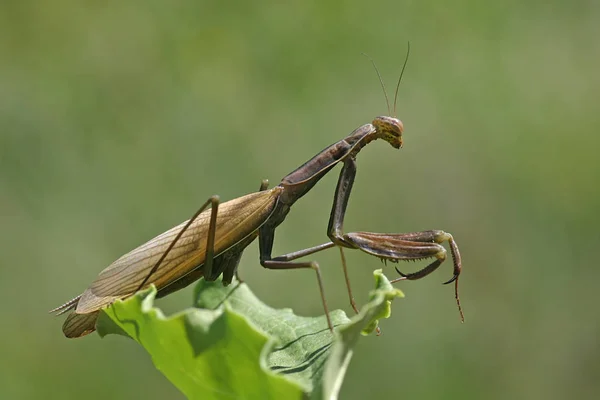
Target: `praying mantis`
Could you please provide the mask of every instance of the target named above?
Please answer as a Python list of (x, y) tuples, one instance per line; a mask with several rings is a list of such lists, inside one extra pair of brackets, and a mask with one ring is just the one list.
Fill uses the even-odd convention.
[[(50, 311), (59, 314), (70, 312), (62, 327), (65, 337), (72, 338), (84, 336), (94, 331), (99, 312), (118, 299), (124, 299), (151, 285), (157, 288), (157, 297), (162, 297), (181, 289), (201, 278), (211, 282), (222, 276), (223, 285), (229, 285), (236, 273), (243, 250), (258, 237), (259, 243), (260, 264), (267, 269), (311, 269), (315, 271), (324, 311), (329, 329), (334, 330), (329, 314), (320, 267), (316, 261), (295, 261), (299, 258), (334, 247), (340, 248), (349, 296), (354, 311), (358, 312), (350, 288), (343, 248), (357, 249), (384, 260), (396, 261), (435, 258), (429, 265), (417, 272), (405, 274), (396, 269), (401, 276), (393, 281), (421, 279), (437, 269), (446, 258), (446, 250), (440, 243), (449, 242), (454, 267), (453, 276), (447, 283), (455, 282), (455, 296), (462, 318), (462, 312), (458, 295), (458, 278), (462, 269), (460, 254), (452, 235), (440, 230), (391, 234), (367, 232), (343, 233), (343, 222), (356, 171), (356, 157), (363, 148), (373, 141), (381, 139), (397, 150), (403, 146), (403, 123), (395, 117), (379, 116), (370, 123), (359, 127), (343, 139), (329, 146), (282, 179), (278, 185), (269, 189), (266, 180), (261, 185), (259, 191), (222, 203), (218, 196), (211, 196), (190, 219), (159, 235), (119, 258), (101, 272), (88, 288), (79, 296)], [(339, 163), (343, 164), (338, 180), (327, 232), (330, 242), (277, 257), (272, 256), (276, 228), (284, 221), (293, 204), (302, 197)]]

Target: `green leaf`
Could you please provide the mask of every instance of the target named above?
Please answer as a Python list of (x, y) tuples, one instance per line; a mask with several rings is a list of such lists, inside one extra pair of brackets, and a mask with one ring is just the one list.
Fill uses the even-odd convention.
[(156, 292), (154, 288), (144, 291), (125, 301), (118, 301), (101, 313), (97, 326), (100, 335), (119, 334), (131, 337), (143, 346), (150, 354), (156, 367), (189, 398), (216, 399), (292, 399), (297, 398), (336, 399), (355, 344), (359, 337), (376, 329), (379, 319), (389, 317), (391, 300), (404, 295), (393, 287), (379, 269), (374, 273), (376, 286), (359, 315), (349, 320), (343, 311), (337, 310), (329, 314), (336, 329), (334, 335), (328, 329), (325, 316), (314, 318), (296, 316), (290, 309), (272, 309), (258, 300), (246, 285), (237, 283), (225, 287), (219, 282), (200, 281), (195, 289), (196, 306), (169, 317), (164, 316), (160, 309), (152, 307)]

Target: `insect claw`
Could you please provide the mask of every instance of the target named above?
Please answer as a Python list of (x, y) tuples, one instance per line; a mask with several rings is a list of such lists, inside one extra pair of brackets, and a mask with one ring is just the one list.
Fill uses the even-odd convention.
[(444, 285), (449, 284), (457, 280), (459, 275), (457, 274), (455, 274), (451, 279), (443, 283)]
[(397, 273), (403, 277), (407, 278), (408, 276), (400, 271), (397, 267), (394, 267)]

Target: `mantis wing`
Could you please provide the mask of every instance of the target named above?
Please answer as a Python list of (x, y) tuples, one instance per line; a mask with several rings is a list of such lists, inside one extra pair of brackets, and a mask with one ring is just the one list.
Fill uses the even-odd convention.
[[(127, 297), (133, 294), (176, 236), (185, 225), (187, 221), (158, 236), (121, 257), (100, 273), (93, 283), (80, 297), (75, 313), (82, 314), (90, 313), (110, 304), (115, 300)], [(267, 220), (274, 208), (281, 189), (277, 188), (254, 193), (223, 203), (218, 210), (214, 248), (214, 255), (217, 256), (253, 233)], [(211, 210), (206, 210), (198, 216), (180, 238), (148, 282), (148, 286), (153, 283), (158, 290), (186, 275), (204, 263), (206, 254), (207, 236)]]

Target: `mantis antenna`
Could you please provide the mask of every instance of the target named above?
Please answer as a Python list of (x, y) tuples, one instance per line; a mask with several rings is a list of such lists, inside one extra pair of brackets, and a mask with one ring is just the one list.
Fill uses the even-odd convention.
[[(410, 52), (410, 42), (408, 42), (407, 51), (405, 59), (398, 82), (396, 88), (394, 98), (394, 104), (393, 109), (394, 113), (393, 116), (396, 116), (396, 107), (399, 88), (403, 75), (405, 68), (406, 67)], [(389, 105), (388, 103), (388, 107), (389, 109)]]
[(365, 53), (360, 53), (364, 56), (369, 59), (373, 66), (375, 70), (384, 93), (385, 98), (389, 116), (391, 113), (389, 100), (385, 86), (380, 73), (373, 59)]
[[(393, 112), (393, 116), (396, 117), (396, 110), (397, 100), (399, 89), (400, 84), (406, 67), (410, 52), (410, 42), (408, 42), (408, 46), (406, 55), (404, 63), (399, 77), (394, 96)], [(365, 53), (360, 53), (364, 56), (369, 59), (373, 66), (375, 70), (384, 93), (385, 98), (388, 111), (388, 115), (392, 115), (390, 107), (389, 98), (385, 86), (378, 68), (377, 68), (376, 64), (372, 58)]]

